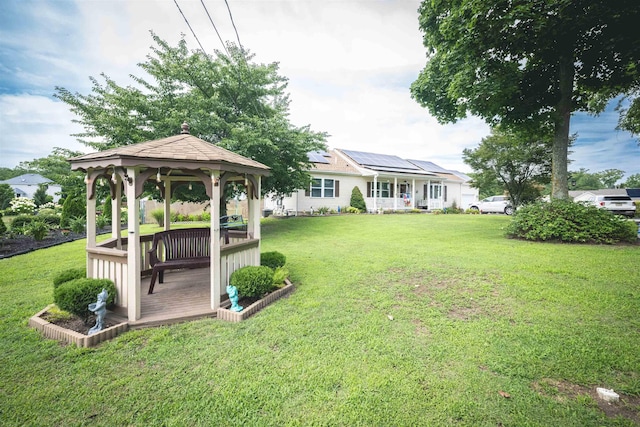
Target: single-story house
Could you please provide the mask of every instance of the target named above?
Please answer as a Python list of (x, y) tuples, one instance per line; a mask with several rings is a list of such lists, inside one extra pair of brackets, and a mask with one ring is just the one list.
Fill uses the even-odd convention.
[(311, 212), (323, 208), (339, 211), (349, 206), (353, 189), (357, 186), (362, 193), (369, 213), (382, 210), (441, 209), (454, 206), (461, 207), (466, 206), (478, 197), (478, 190), (470, 186), (471, 178), (462, 173), (445, 169), (431, 162), (418, 160), (406, 160), (394, 155), (388, 155), (341, 149), (333, 149), (328, 151), (310, 152), (309, 159), (313, 165), (309, 172), (313, 179), (308, 189), (300, 190), (281, 198), (265, 198), (264, 207), (277, 213), (294, 215), (300, 212)]
[(0, 184), (9, 184), (13, 189), (16, 197), (24, 197), (32, 199), (41, 184), (45, 184), (47, 187), (46, 194), (52, 197), (55, 203), (60, 199), (61, 186), (46, 178), (38, 174), (25, 174), (10, 179), (8, 180), (0, 181)]

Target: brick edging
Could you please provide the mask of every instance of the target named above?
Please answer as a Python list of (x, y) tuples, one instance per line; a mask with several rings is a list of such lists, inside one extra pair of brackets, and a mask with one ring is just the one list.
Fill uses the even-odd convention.
[(30, 326), (41, 332), (46, 338), (53, 339), (77, 345), (79, 347), (92, 347), (97, 345), (102, 342), (115, 337), (128, 329), (128, 322), (124, 322), (102, 330), (99, 332), (90, 336), (79, 333), (59, 326), (44, 320), (41, 316), (54, 306), (53, 303), (30, 318), (28, 324)]
[(295, 289), (294, 285), (287, 279), (285, 281), (287, 284), (283, 287), (271, 293), (264, 298), (246, 307), (240, 312), (235, 312), (231, 311), (227, 308), (218, 307), (217, 314), (217, 318), (221, 320), (232, 322), (239, 322), (246, 319), (268, 305), (288, 294)]

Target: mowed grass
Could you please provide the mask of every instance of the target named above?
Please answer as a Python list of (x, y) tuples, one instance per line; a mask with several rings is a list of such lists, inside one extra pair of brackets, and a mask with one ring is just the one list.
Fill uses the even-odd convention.
[(503, 228), (510, 219), (504, 216), (438, 215), (362, 215), (264, 220), (262, 250), (284, 252), (296, 291), (241, 324), (230, 324), (212, 318), (161, 328), (131, 331), (94, 349), (81, 349), (46, 340), (26, 326), (29, 317), (52, 301), (51, 276), (63, 269), (84, 264), (83, 240), (0, 261), (0, 425), (364, 425), (368, 426), (407, 425), (568, 426), (637, 425), (639, 407), (622, 402), (627, 416), (607, 417), (589, 392), (602, 385), (626, 396), (640, 396), (640, 246), (598, 246), (533, 243), (503, 238)]

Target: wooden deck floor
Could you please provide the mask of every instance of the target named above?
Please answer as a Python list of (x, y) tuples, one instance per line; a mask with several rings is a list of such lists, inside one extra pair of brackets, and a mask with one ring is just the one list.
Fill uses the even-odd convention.
[[(164, 277), (164, 283), (156, 283), (153, 294), (147, 295), (150, 282), (150, 277), (141, 278), (141, 318), (133, 322), (129, 321), (129, 327), (133, 329), (181, 322), (206, 317), (216, 317), (216, 312), (211, 309), (210, 290), (210, 268), (205, 268), (174, 271), (166, 271)], [(224, 294), (222, 305), (225, 305), (226, 296)]]

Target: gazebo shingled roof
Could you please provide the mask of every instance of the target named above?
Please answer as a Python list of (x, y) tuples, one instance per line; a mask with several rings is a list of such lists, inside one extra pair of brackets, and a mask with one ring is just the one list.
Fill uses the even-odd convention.
[(220, 147), (189, 134), (181, 134), (165, 138), (124, 146), (79, 156), (70, 159), (73, 169), (82, 169), (112, 166), (132, 166), (163, 167), (169, 166), (166, 161), (173, 161), (179, 163), (173, 166), (192, 168), (206, 165), (207, 169), (219, 169), (215, 164), (233, 165), (253, 170), (266, 170), (270, 169), (263, 164)]

